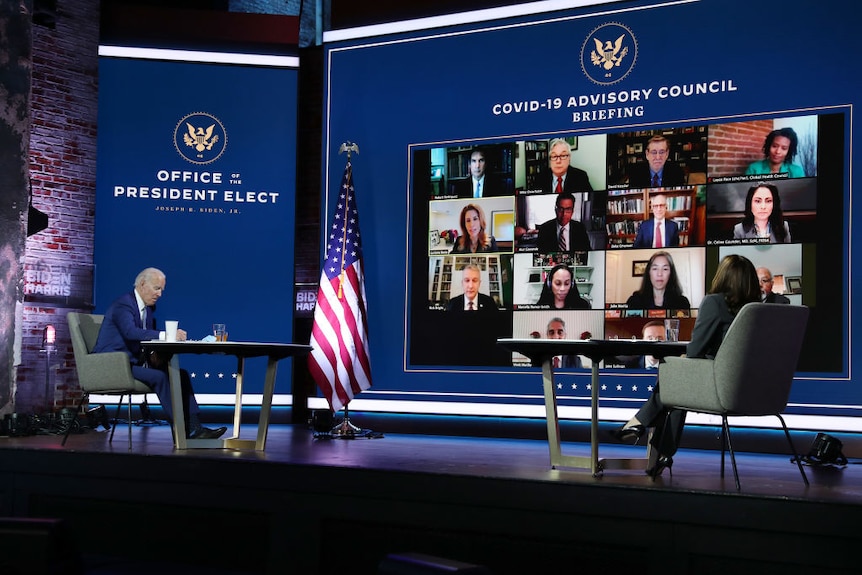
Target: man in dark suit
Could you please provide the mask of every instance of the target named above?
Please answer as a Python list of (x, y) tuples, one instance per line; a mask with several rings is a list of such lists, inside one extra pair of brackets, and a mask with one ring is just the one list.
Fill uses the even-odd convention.
[[(628, 355), (626, 356), (616, 356), (606, 359), (606, 362), (612, 364), (620, 364), (629, 369), (658, 369), (660, 363), (660, 359), (650, 355), (646, 355), (636, 356)], [(642, 329), (642, 339), (648, 341), (666, 341), (666, 332), (663, 320), (651, 320), (644, 325)]]
[(488, 163), (486, 154), (482, 149), (477, 148), (472, 151), (470, 161), (470, 177), (455, 182), (454, 189), (458, 197), (463, 198), (469, 198), (490, 197), (507, 195), (507, 191), (503, 181), (487, 172)]
[(549, 162), (550, 172), (541, 181), (541, 188), (544, 193), (555, 193), (568, 192), (573, 194), (579, 192), (588, 192), (592, 190), (588, 175), (585, 171), (570, 165), (571, 151), (571, 146), (566, 140), (558, 138), (552, 140), (549, 144)]
[(760, 284), (762, 297), (762, 301), (766, 303), (791, 304), (790, 299), (782, 295), (773, 293), (773, 288), (774, 280), (770, 270), (764, 267), (760, 267), (756, 270)]
[[(142, 341), (164, 338), (164, 333), (157, 330), (154, 314), (156, 301), (161, 297), (165, 286), (165, 274), (156, 268), (147, 268), (138, 274), (132, 291), (122, 295), (108, 307), (92, 353), (115, 352), (125, 352), (129, 357), (133, 376), (148, 385), (157, 395), (168, 419), (173, 420), (173, 411), (168, 374), (166, 370), (168, 358), (160, 357), (155, 353), (145, 356), (141, 346)], [(226, 427), (211, 429), (202, 426), (198, 417), (200, 410), (195, 400), (188, 373), (181, 369), (185, 412), (188, 416), (187, 427), (189, 439), (216, 439), (226, 432)], [(187, 338), (186, 331), (177, 329), (177, 340), (182, 341)]]
[[(679, 246), (679, 229), (677, 223), (666, 218), (667, 208), (667, 200), (664, 195), (658, 194), (650, 198), (651, 209), (654, 216), (641, 224), (633, 245), (634, 248), (651, 248), (674, 247)], [(656, 233), (656, 229), (660, 226), (660, 237)]]
[(669, 160), (669, 142), (664, 136), (656, 135), (647, 142), (645, 154), (647, 162), (639, 162), (631, 166), (628, 173), (628, 185), (632, 188), (666, 187), (679, 186), (685, 185), (685, 175), (682, 169), (675, 163)]
[[(567, 339), (567, 335), (565, 323), (563, 319), (559, 317), (553, 317), (547, 325), (546, 332), (547, 339)], [(579, 355), (567, 355), (555, 356), (553, 359), (553, 364), (555, 368), (579, 368), (583, 366)]]
[(473, 264), (468, 264), (463, 268), (462, 275), (462, 282), (463, 294), (455, 297), (450, 300), (447, 306), (447, 311), (468, 311), (493, 312), (498, 310), (497, 306), (492, 297), (478, 292), (481, 284), (481, 271), (477, 265)]
[(539, 253), (587, 251), (591, 249), (589, 238), (584, 225), (579, 221), (572, 219), (575, 202), (574, 196), (568, 192), (562, 192), (556, 196), (555, 205), (555, 213), (556, 217), (538, 226), (538, 236), (537, 245)]

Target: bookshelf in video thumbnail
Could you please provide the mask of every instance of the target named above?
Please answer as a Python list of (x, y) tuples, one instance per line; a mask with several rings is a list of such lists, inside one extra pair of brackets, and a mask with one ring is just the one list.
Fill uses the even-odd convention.
[[(490, 350), (498, 337), (545, 338), (561, 331), (548, 329), (551, 322), (563, 322), (565, 338), (639, 338), (667, 318), (681, 319), (680, 339), (688, 340), (719, 260), (732, 252), (744, 255), (776, 278), (772, 289), (793, 303), (816, 307), (819, 284), (815, 273), (820, 248), (829, 238), (840, 243), (843, 226), (824, 223), (824, 215), (843, 221), (844, 159), (844, 114), (800, 114), (772, 118), (562, 137), (436, 145), (412, 150), (414, 223), (428, 233), (412, 234), (413, 270), (408, 322), (410, 338), (427, 337), (423, 330), (466, 330), (477, 351)], [(489, 352), (486, 361), (471, 355), (471, 362), (489, 365), (525, 365), (524, 359)], [(442, 348), (438, 356), (422, 349), (421, 364), (452, 365), (452, 356)], [(607, 358), (606, 367), (638, 368), (631, 358)]]

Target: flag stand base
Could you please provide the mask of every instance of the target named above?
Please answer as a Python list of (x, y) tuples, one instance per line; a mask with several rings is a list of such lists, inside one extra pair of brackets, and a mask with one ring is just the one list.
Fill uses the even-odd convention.
[(361, 429), (350, 422), (347, 408), (345, 408), (343, 420), (331, 430), (331, 436), (335, 438), (353, 438), (362, 431)]

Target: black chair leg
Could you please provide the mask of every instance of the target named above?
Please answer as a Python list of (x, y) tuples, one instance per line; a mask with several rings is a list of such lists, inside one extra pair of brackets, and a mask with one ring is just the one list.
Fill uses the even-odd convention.
[(131, 451), (132, 449), (132, 403), (133, 395), (130, 393), (128, 396), (128, 450)]
[(109, 439), (109, 443), (112, 443), (114, 435), (116, 428), (116, 422), (119, 420), (120, 412), (123, 402), (123, 395), (121, 395), (118, 402), (117, 409), (115, 413), (114, 424), (112, 427), (111, 432)]
[(722, 424), (731, 460), (737, 492), (741, 490), (738, 474), (737, 465), (735, 459), (735, 454), (732, 445), (728, 420), (726, 415), (722, 415)]
[(61, 443), (61, 446), (65, 446), (65, 444), (75, 423), (77, 420), (79, 411), (84, 402), (88, 396), (87, 394), (83, 394), (81, 400), (78, 404), (73, 410), (73, 418), (70, 420)]
[(781, 423), (787, 440), (793, 455), (793, 461), (795, 461), (802, 476), (804, 482), (806, 486), (810, 486), (809, 481), (802, 465), (800, 456), (796, 450), (791, 438), (789, 431), (782, 416), (779, 414), (776, 415)]

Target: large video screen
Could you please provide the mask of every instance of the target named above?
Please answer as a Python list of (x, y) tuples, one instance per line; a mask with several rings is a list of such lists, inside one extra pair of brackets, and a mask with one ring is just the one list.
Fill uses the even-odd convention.
[[(807, 305), (812, 311), (799, 372), (839, 373), (842, 368), (842, 308), (842, 269), (845, 114), (798, 113), (752, 119), (653, 127), (623, 132), (540, 135), (503, 141), (472, 141), (468, 139), (411, 147), (411, 257), (407, 363), (412, 366), (491, 366), (514, 369), (530, 365), (529, 359), (497, 347), (496, 338), (650, 338), (670, 318), (680, 319), (680, 339), (687, 341), (719, 260), (730, 252), (745, 255), (756, 265), (766, 301)], [(642, 357), (608, 357), (602, 367), (625, 370), (650, 369)], [(560, 359), (559, 369), (589, 369), (590, 359), (576, 356)]]

